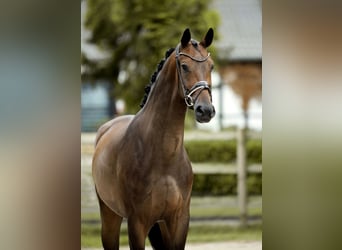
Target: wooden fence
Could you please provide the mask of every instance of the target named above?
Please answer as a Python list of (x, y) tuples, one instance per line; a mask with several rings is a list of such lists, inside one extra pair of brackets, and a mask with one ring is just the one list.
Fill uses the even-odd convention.
[[(237, 189), (238, 203), (240, 214), (240, 220), (241, 226), (247, 226), (247, 216), (248, 197), (246, 180), (247, 178), (247, 173), (262, 173), (262, 164), (252, 164), (247, 166), (246, 153), (246, 141), (247, 135), (246, 131), (242, 129), (238, 129), (236, 134), (237, 144), (237, 159), (236, 164), (220, 163), (192, 163), (194, 174), (206, 174), (210, 175), (225, 174), (236, 174), (238, 180)], [(91, 157), (94, 151), (94, 147), (95, 133), (89, 134), (82, 134), (81, 141), (81, 153), (83, 156), (88, 155), (88, 157)]]

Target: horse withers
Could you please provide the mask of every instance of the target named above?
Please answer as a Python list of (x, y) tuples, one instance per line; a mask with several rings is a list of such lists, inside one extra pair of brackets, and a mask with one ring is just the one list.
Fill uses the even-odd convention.
[(119, 249), (120, 226), (123, 218), (127, 218), (130, 249), (144, 249), (147, 235), (154, 249), (184, 249), (189, 225), (189, 215), (190, 199), (193, 180), (192, 168), (183, 144), (184, 134), (184, 121), (187, 108), (194, 109), (195, 117), (198, 122), (209, 122), (215, 114), (215, 110), (212, 104), (211, 89), (211, 73), (213, 66), (213, 62), (207, 50), (213, 39), (213, 31), (211, 27), (201, 42), (191, 39), (190, 29), (185, 30), (177, 47), (168, 51), (152, 78), (151, 83), (146, 89), (146, 94), (140, 111), (135, 115), (122, 116), (109, 121), (100, 127), (97, 134), (93, 159), (92, 172), (100, 208), (102, 226), (101, 231), (102, 243), (105, 250)]

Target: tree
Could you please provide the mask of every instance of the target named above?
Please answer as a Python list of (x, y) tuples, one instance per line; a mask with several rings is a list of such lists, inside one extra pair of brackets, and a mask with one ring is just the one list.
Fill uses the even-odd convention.
[(144, 87), (149, 81), (150, 76), (167, 49), (177, 44), (182, 33), (185, 28), (189, 27), (194, 36), (201, 40), (203, 34), (211, 27), (216, 28), (218, 23), (219, 17), (215, 11), (207, 9), (211, 1), (205, 0), (190, 0), (186, 1), (180, 0), (151, 1), (133, 0), (88, 0), (88, 9), (86, 17), (86, 26), (92, 33), (90, 41), (109, 54), (109, 59), (101, 61), (90, 60), (86, 55), (82, 54), (82, 65), (86, 69), (81, 78), (90, 80), (105, 79), (114, 85), (116, 98), (121, 98), (125, 100), (126, 104), (126, 108), (128, 112), (135, 112), (139, 109), (139, 105), (144, 93)]

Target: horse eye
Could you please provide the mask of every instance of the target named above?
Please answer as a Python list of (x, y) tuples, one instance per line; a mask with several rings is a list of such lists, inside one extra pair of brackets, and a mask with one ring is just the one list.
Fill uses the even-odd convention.
[(189, 69), (187, 65), (185, 64), (181, 64), (182, 69), (186, 72), (189, 72)]
[(214, 67), (213, 63), (210, 67), (210, 70), (213, 71)]

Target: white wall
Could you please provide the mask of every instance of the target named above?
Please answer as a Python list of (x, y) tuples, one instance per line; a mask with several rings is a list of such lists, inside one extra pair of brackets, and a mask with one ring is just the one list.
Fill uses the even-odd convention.
[[(218, 131), (219, 129), (219, 113), (223, 112), (223, 127), (234, 126), (243, 127), (244, 122), (242, 109), (241, 106), (241, 100), (239, 96), (237, 96), (229, 86), (225, 85), (222, 88), (223, 93), (222, 94), (222, 112), (220, 109), (220, 91), (217, 87), (220, 83), (220, 78), (217, 72), (213, 72), (212, 76), (213, 90), (212, 88), (213, 103), (215, 107), (216, 111), (216, 115), (210, 122), (205, 124), (197, 123), (198, 128), (207, 130)], [(250, 102), (248, 111), (249, 117), (249, 128), (254, 129), (260, 131), (262, 130), (262, 104), (261, 100), (252, 99)]]

